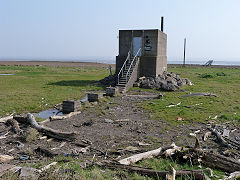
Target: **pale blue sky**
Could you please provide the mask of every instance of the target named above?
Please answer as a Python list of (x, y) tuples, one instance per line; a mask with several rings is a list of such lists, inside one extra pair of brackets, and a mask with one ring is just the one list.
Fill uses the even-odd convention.
[(93, 58), (110, 58), (114, 59), (118, 52), (118, 40), (117, 38), (119, 29), (137, 29), (160, 28), (160, 17), (165, 16), (165, 27), (164, 31), (168, 34), (168, 57), (175, 57), (182, 58), (183, 42), (185, 36), (187, 39), (187, 58), (193, 58), (234, 59), (240, 60), (240, 0), (0, 0), (0, 58), (25, 58), (42, 59), (61, 58), (66, 59), (77, 58), (84, 59), (84, 57)]

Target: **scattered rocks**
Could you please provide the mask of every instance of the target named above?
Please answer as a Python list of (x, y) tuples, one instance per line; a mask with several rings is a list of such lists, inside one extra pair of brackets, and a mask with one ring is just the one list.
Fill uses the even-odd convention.
[(169, 91), (175, 91), (179, 89), (183, 86), (186, 85), (193, 85), (191, 81), (190, 80), (186, 78), (182, 78), (174, 73), (173, 72), (169, 73), (165, 71), (163, 74), (159, 75), (156, 77), (140, 77), (138, 82), (134, 84), (136, 85), (134, 86), (139, 86), (140, 88), (155, 89), (159, 89)]
[(39, 176), (39, 174), (38, 170), (33, 168), (27, 167), (22, 167), (20, 171), (20, 173), (19, 178), (24, 179), (28, 179), (37, 180)]

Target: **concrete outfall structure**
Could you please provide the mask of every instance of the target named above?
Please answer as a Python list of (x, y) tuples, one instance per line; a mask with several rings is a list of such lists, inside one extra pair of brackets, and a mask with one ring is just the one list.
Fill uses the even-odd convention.
[(122, 93), (126, 92), (129, 88), (133, 86), (134, 83), (138, 78), (143, 76), (148, 77), (156, 77), (161, 74), (165, 71), (167, 71), (167, 35), (163, 31), (163, 17), (162, 20), (162, 25), (161, 30), (157, 29), (133, 30), (119, 30), (119, 54), (116, 58), (116, 66), (117, 86)]
[(160, 74), (167, 70), (167, 35), (163, 32), (157, 29), (152, 29), (148, 30), (119, 30), (119, 54), (116, 58), (116, 72), (118, 73), (127, 57), (129, 50), (134, 57), (138, 49), (141, 48), (140, 52), (138, 55), (140, 58), (140, 70), (139, 75), (149, 77), (155, 77)]

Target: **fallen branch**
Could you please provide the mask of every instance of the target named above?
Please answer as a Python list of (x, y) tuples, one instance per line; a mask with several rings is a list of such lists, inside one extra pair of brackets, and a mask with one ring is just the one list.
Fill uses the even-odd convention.
[(168, 174), (167, 175), (167, 179), (170, 180), (175, 180), (176, 178), (176, 171), (170, 164), (170, 170)]
[(8, 119), (6, 123), (6, 124), (10, 124), (8, 125), (12, 126), (12, 130), (15, 131), (13, 132), (19, 135), (23, 132), (22, 131), (19, 126), (19, 123), (14, 119)]
[(174, 154), (181, 149), (181, 148), (175, 145), (175, 143), (172, 143), (171, 147), (170, 145), (170, 148), (165, 149), (164, 153), (166, 157), (170, 156)]
[(5, 139), (6, 137), (9, 133), (8, 131), (6, 134), (5, 132), (5, 134), (0, 136), (0, 139)]
[(0, 123), (5, 123), (9, 120), (13, 119), (13, 116), (8, 116), (6, 117), (0, 118)]
[(226, 179), (230, 179), (231, 180), (240, 178), (240, 171), (235, 172), (231, 173), (229, 177)]
[(163, 152), (167, 154), (165, 155), (169, 155), (175, 152), (179, 147), (177, 147), (174, 143), (169, 147), (161, 148), (163, 147), (161, 147), (157, 149), (142, 153), (134, 155), (124, 159), (120, 160), (119, 163), (123, 165), (129, 165), (137, 162), (141, 160), (146, 159), (152, 158), (158, 156), (160, 156)]
[(202, 139), (204, 140), (202, 141), (207, 141), (208, 138), (210, 138), (208, 137), (212, 135), (212, 132), (209, 131), (205, 133)]
[(49, 164), (39, 170), (40, 174), (41, 173), (44, 171), (49, 170), (47, 169), (51, 168), (51, 166), (53, 166), (57, 164), (57, 162), (53, 162)]
[(60, 116), (55, 115), (50, 117), (49, 116), (50, 121), (58, 120), (62, 120), (72, 117), (72, 116), (77, 115), (81, 113), (80, 111), (76, 112), (72, 112), (66, 115)]
[(159, 148), (151, 151), (150, 151), (134, 155), (124, 159), (120, 160), (119, 163), (123, 165), (129, 165), (137, 162), (141, 160), (151, 158), (155, 156), (158, 156), (162, 151), (162, 147)]
[(77, 138), (74, 136), (77, 134), (74, 132), (61, 132), (57, 130), (55, 130), (51, 128), (43, 126), (40, 126), (36, 121), (33, 115), (29, 113), (27, 115), (27, 123), (28, 123), (34, 128), (40, 132), (46, 134), (47, 136), (55, 138), (60, 140), (71, 141)]
[(239, 143), (235, 141), (230, 139), (231, 138), (223, 137), (226, 141), (234, 147), (238, 149), (240, 149), (240, 143)]
[(211, 132), (212, 135), (216, 136), (218, 144), (219, 142), (220, 144), (221, 145), (226, 147), (230, 147), (230, 146), (224, 139), (217, 130), (210, 128), (208, 128)]
[[(169, 171), (158, 171), (148, 168), (144, 168), (136, 166), (124, 165), (114, 163), (110, 162), (112, 163), (99, 163), (97, 164), (98, 166), (107, 168), (112, 169), (124, 170), (130, 172), (134, 172), (138, 173), (142, 175), (146, 175), (150, 177), (157, 178), (164, 178), (164, 180), (169, 173)], [(201, 170), (183, 170), (179, 171), (176, 171), (176, 176), (182, 176), (186, 175), (194, 177), (194, 179), (204, 179), (204, 172)]]
[[(201, 150), (202, 149), (190, 149), (186, 148), (185, 150), (180, 151), (175, 155), (178, 157), (191, 157), (192, 161), (196, 162), (200, 162), (198, 161), (201, 160), (201, 163), (208, 167), (213, 168), (219, 169), (224, 171), (225, 172), (229, 172), (229, 173), (237, 171), (239, 171), (240, 167), (240, 162), (237, 161), (231, 158), (225, 156), (210, 152)], [(200, 160), (199, 158), (200, 156)]]

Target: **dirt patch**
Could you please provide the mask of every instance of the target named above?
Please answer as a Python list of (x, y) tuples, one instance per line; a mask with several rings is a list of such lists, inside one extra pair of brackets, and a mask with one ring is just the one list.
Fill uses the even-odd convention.
[[(90, 104), (85, 108), (81, 114), (74, 116), (69, 119), (52, 121), (45, 124), (47, 126), (62, 131), (74, 131), (78, 133), (77, 138), (76, 142), (62, 142), (54, 139), (44, 138), (28, 142), (23, 141), (21, 137), (10, 132), (7, 136), (7, 138), (1, 140), (1, 153), (11, 155), (15, 158), (12, 164), (19, 164), (27, 162), (32, 163), (49, 158), (39, 152), (39, 147), (51, 151), (54, 155), (75, 156), (83, 160), (87, 160), (92, 158), (101, 159), (105, 157), (115, 158), (120, 155), (123, 157), (137, 152), (141, 152), (163, 146), (168, 146), (173, 142), (180, 146), (193, 146), (195, 141), (194, 137), (189, 136), (190, 133), (200, 130), (199, 138), (208, 130), (206, 124), (199, 123), (191, 124), (184, 124), (184, 121), (181, 125), (175, 126), (168, 123), (162, 119), (152, 120), (150, 112), (146, 112), (138, 106), (139, 104), (150, 99), (147, 97), (152, 97), (158, 93), (152, 92), (148, 92), (133, 92), (134, 95), (130, 96), (123, 95), (102, 101), (97, 104)], [(217, 148), (218, 144), (214, 144), (209, 141), (204, 143), (204, 147)], [(0, 132), (3, 134), (10, 130), (3, 127), (4, 125), (0, 123)], [(79, 146), (90, 143), (91, 144), (90, 149), (83, 149)], [(29, 159), (24, 161), (20, 159), (22, 155), (28, 155)], [(234, 131), (234, 134), (238, 135), (240, 131), (240, 127)], [(26, 129), (27, 127), (22, 124), (21, 128)], [(151, 144), (146, 146), (141, 146), (141, 144)], [(25, 144), (23, 147), (21, 143)]]

